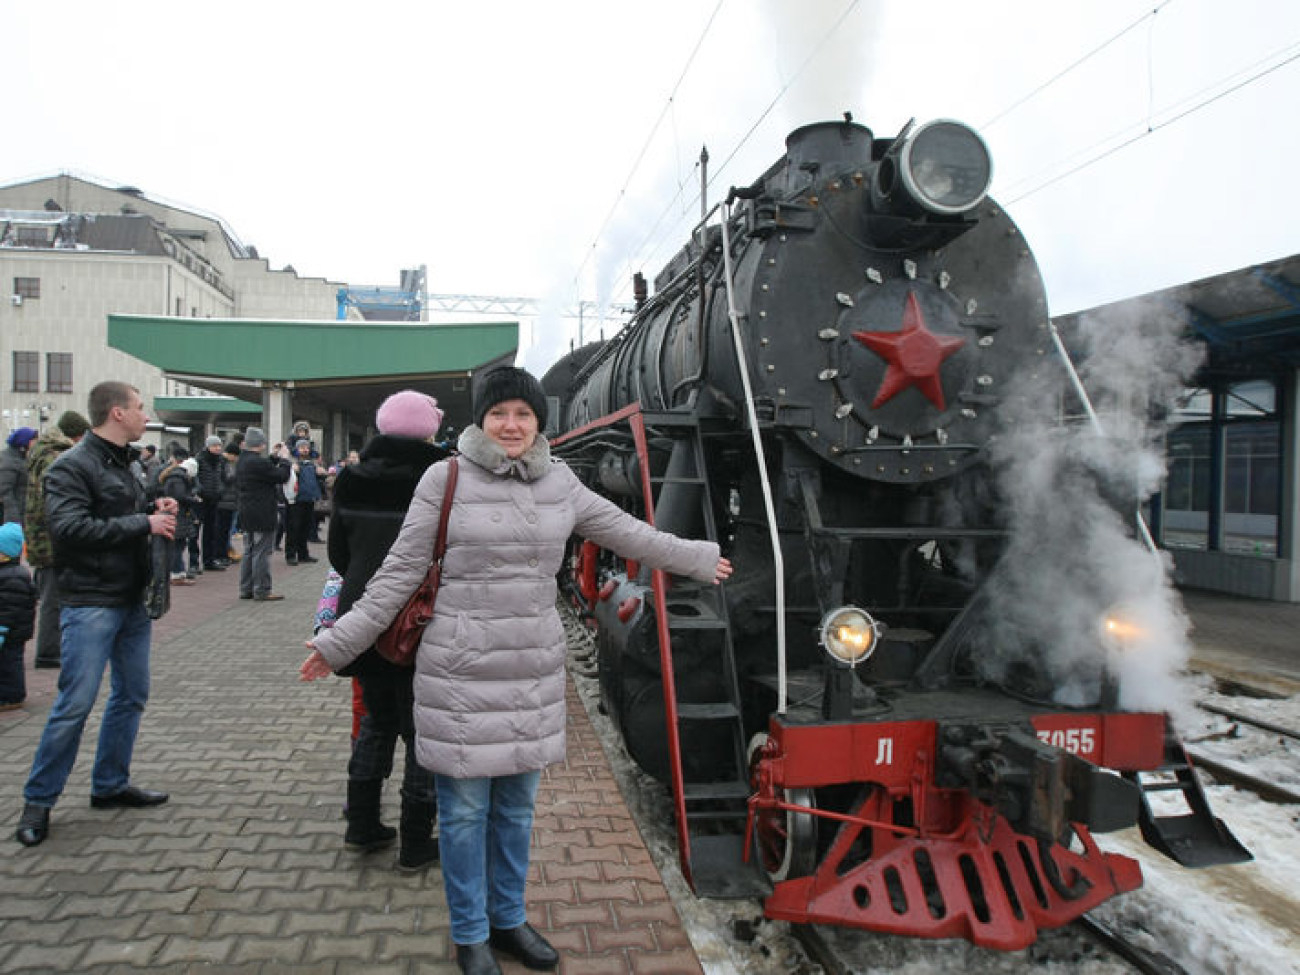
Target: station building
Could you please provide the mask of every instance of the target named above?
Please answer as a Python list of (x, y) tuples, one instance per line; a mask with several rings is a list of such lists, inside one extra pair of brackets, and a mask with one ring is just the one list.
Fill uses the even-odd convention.
[(163, 446), (175, 442), (195, 451), (210, 433), (222, 436), (262, 422), (272, 437), (287, 435), (295, 420), (308, 419), (327, 459), (340, 457), (366, 440), (378, 403), (398, 388), (415, 388), (437, 396), (447, 415), (462, 426), (469, 411), (468, 379), (476, 369), (498, 361), (512, 361), (518, 344), (516, 323), (456, 326), (384, 321), (395, 316), (340, 300), (350, 289), (342, 283), (299, 275), (291, 266), (276, 270), (217, 217), (150, 198), (136, 187), (106, 186), (74, 175), (60, 175), (0, 186), (0, 334), (4, 337), (0, 381), (0, 408), (4, 431), (21, 426), (41, 427), (67, 409), (83, 411), (90, 388), (111, 378), (138, 386), (156, 422), (145, 440)]
[[(394, 321), (381, 311), (370, 315), (339, 297), (359, 289), (271, 266), (217, 217), (151, 199), (139, 190), (63, 175), (0, 186), (0, 401), (4, 429), (41, 425), (68, 408), (83, 410), (90, 387), (109, 378), (139, 386), (152, 412), (165, 426), (147, 438), (160, 444), (176, 439), (196, 450), (205, 437), (261, 423), (272, 437), (287, 435), (294, 420), (308, 418), (330, 459), (365, 441), (378, 403), (397, 388), (417, 388), (436, 396), (454, 427), (468, 422), (472, 374), (499, 362), (513, 362), (517, 349), (517, 322), (446, 326)], [(1167, 440), (1167, 487), (1149, 506), (1153, 535), (1173, 557), (1180, 584), (1210, 591), (1300, 603), (1300, 254), (1059, 318), (1058, 325), (1068, 333), (1075, 318), (1097, 314), (1123, 321), (1145, 314), (1176, 315), (1207, 352)]]

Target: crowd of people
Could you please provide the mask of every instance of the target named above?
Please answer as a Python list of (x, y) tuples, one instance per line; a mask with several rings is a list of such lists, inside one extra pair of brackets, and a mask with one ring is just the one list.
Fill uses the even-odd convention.
[[(33, 759), (15, 839), (29, 848), (44, 842), (106, 670), (113, 672), (91, 776), (91, 807), (148, 807), (168, 802), (168, 793), (139, 787), (129, 776), (132, 749), (148, 696), (151, 620), (151, 547), (170, 544), (169, 583), (180, 587), (239, 561), (239, 599), (283, 599), (271, 586), (270, 558), (281, 543), (288, 565), (317, 562), (309, 549), (324, 503), (333, 502), (328, 535), (329, 579), (299, 673), (306, 682), (336, 674), (354, 681), (354, 735), (347, 771), (345, 846), (364, 854), (399, 843), (396, 869), (416, 872), (440, 863), (459, 969), (468, 975), (499, 974), (498, 953), (539, 971), (557, 967), (558, 952), (526, 921), (525, 892), (534, 805), (542, 769), (565, 758), (565, 636), (555, 605), (557, 577), (570, 536), (575, 534), (647, 566), (718, 584), (732, 573), (715, 542), (684, 540), (656, 530), (585, 487), (567, 466), (553, 459), (544, 435), (548, 403), (538, 380), (523, 369), (498, 367), (481, 378), (474, 390), (473, 417), (451, 449), (436, 442), (444, 416), (433, 397), (408, 389), (387, 398), (374, 417), (377, 434), (355, 455), (326, 468), (305, 424), (274, 445), (261, 427), (247, 427), (241, 442), (209, 437), (197, 459), (173, 444), (166, 458), (134, 447), (146, 430), (140, 391), (125, 383), (102, 383), (90, 392), (87, 418), (64, 413), (46, 439), (14, 431), (9, 441), (28, 474), (18, 496), (31, 533), (27, 556), (38, 581), (21, 565), (25, 525), (10, 518), (7, 479), (0, 554), (0, 679), (8, 695), (15, 651), (19, 681), (38, 605), (43, 629), (47, 599), (57, 603), (57, 636), (38, 633), (38, 660), (62, 667), (57, 695)], [(414, 666), (397, 666), (375, 646), (429, 570), (445, 505), (447, 546), (435, 613), (420, 635)], [(400, 741), (404, 755), (399, 828), (384, 825), (379, 809)], [(242, 555), (231, 542), (234, 531), (243, 534)]]

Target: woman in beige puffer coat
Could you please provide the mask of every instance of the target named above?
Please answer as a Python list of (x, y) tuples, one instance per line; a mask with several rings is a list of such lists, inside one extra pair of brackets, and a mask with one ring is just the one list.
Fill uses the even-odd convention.
[[(546, 416), (546, 399), (537, 380), (525, 371), (505, 366), (486, 375), (475, 396), (475, 425), (467, 428), (457, 443), (461, 457), (435, 614), (420, 643), (414, 684), (417, 757), (437, 778), (443, 872), (459, 966), (472, 975), (499, 971), (487, 943), (535, 968), (554, 968), (559, 956), (526, 922), (524, 894), (533, 803), (542, 767), (563, 760), (565, 749), (565, 634), (555, 606), (557, 576), (569, 537), (576, 534), (642, 564), (706, 582), (722, 581), (732, 570), (714, 542), (686, 540), (658, 531), (587, 489), (564, 463), (551, 459), (548, 442), (538, 432)], [(400, 534), (360, 600), (330, 628), (315, 636), (301, 674), (310, 680), (342, 668), (371, 645), (396, 616), (428, 570), (448, 474), (445, 460), (428, 469), (416, 490)]]

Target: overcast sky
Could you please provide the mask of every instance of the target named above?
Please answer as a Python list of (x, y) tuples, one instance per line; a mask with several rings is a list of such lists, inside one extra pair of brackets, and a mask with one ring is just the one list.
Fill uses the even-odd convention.
[[(1293, 0), (758, 0), (497, 0), (493, 3), (228, 1), (221, 3), (67, 1), (0, 5), (6, 135), (0, 155), (0, 183), (68, 171), (214, 214), (277, 267), (360, 285), (397, 285), (400, 268), (427, 265), (430, 292), (538, 297), (560, 307), (577, 299), (628, 301), (632, 270), (653, 274), (681, 243), (699, 208), (696, 157), (708, 145), (712, 201), (751, 181), (781, 155), (788, 130), (847, 112), (882, 135), (893, 135), (910, 119), (957, 118), (981, 129), (995, 157), (994, 195), (1019, 223), (1043, 268), (1053, 313), (1067, 312), (1300, 252), (1300, 4)], [(543, 369), (576, 332), (576, 323), (549, 315), (524, 327), (522, 362)]]

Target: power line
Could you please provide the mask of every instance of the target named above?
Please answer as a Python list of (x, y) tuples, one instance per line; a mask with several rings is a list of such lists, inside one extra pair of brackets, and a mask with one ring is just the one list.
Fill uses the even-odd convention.
[(1173, 0), (1163, 0), (1159, 5), (1087, 53), (1082, 56), (995, 115), (979, 127), (980, 131), (987, 131), (998, 122), (1076, 69), (1146, 21), (1154, 17)]
[[(1003, 200), (1003, 205), (1010, 205), (1021, 201), (1066, 178), (1075, 174), (1128, 147), (1158, 131), (1184, 119), (1223, 98), (1300, 59), (1300, 44), (1292, 44), (1250, 67), (1283, 55), (1283, 60), (1273, 63), (1238, 82), (1196, 102), (1159, 122), (1149, 123), (1146, 128), (1121, 142), (1046, 180), (1016, 196)], [(1075, 158), (1120, 136), (1117, 134), (1102, 140), (1068, 158)], [(1221, 81), (1172, 106), (1174, 110), (1203, 93), (1218, 88)], [(1012, 186), (1028, 183), (1032, 177), (1020, 181)]]
[(666, 117), (672, 108), (678, 92), (713, 25), (725, 0), (718, 0), (684, 66), (664, 106), (649, 133), (610, 209), (599, 228), (588, 251), (574, 276), (575, 285), (586, 266), (624, 198), (629, 187)]
[[(819, 55), (827, 43), (838, 31), (847, 18), (859, 4), (860, 0), (849, 0), (840, 14), (819, 39), (799, 66), (762, 111), (719, 166), (711, 173), (705, 187), (687, 201), (686, 210), (690, 208), (701, 199), (701, 193), (711, 187), (722, 174), (808, 67)], [(679, 183), (678, 191), (661, 212), (651, 229), (625, 262), (625, 268), (630, 271), (638, 265), (644, 266), (649, 258), (642, 256), (662, 223), (681, 198), (686, 184), (684, 180)], [(648, 253), (654, 254), (662, 244), (665, 234)]]

